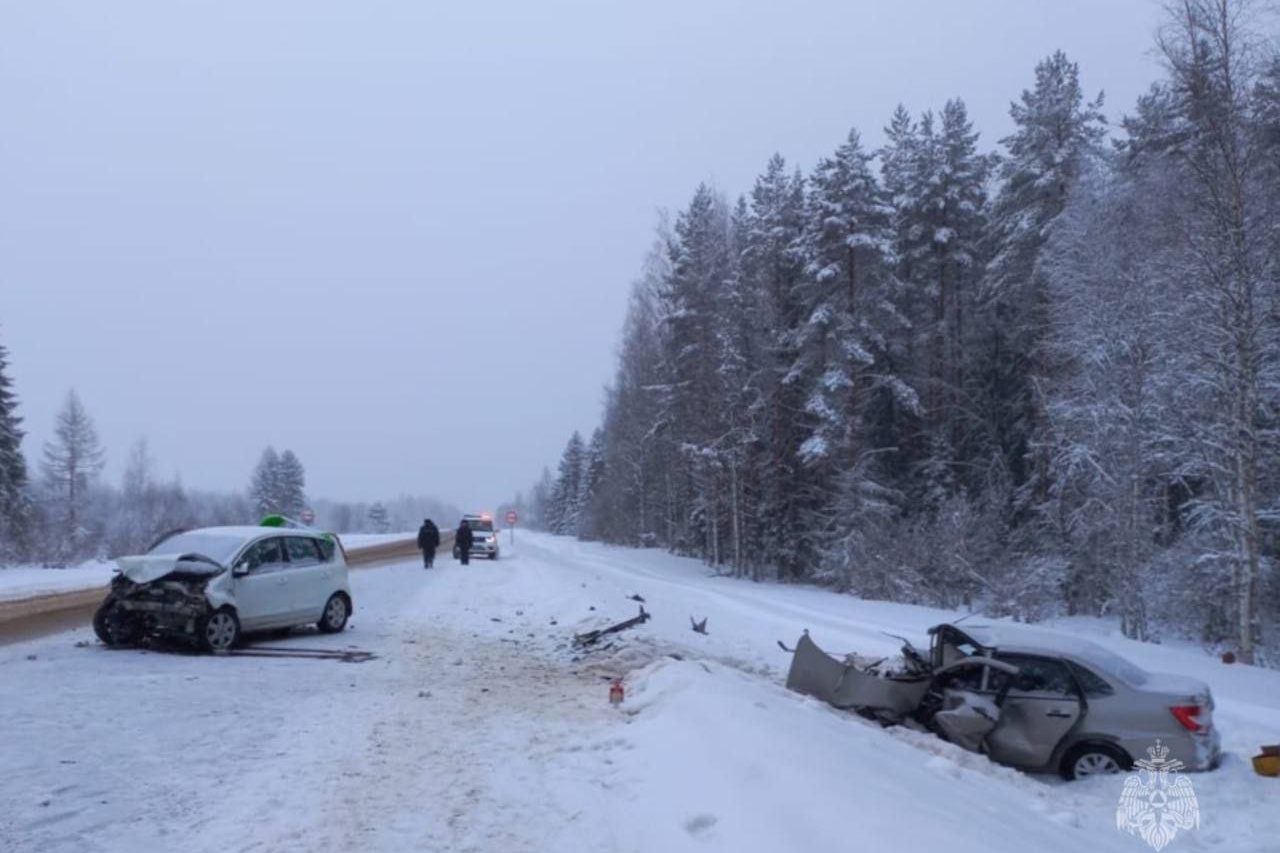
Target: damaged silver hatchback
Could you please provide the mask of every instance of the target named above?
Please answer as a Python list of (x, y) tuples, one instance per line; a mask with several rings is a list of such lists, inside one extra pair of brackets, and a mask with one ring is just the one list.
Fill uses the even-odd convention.
[(131, 645), (151, 639), (175, 639), (193, 642), (209, 651), (226, 651), (238, 643), (242, 632), (282, 629), (311, 624), (328, 633), (342, 631), (353, 608), (344, 551), (336, 537), (310, 530), (259, 526), (206, 528), (177, 533), (160, 541), (144, 555), (117, 558), (118, 573), (93, 620), (96, 635), (107, 645)]
[(926, 655), (905, 641), (901, 660), (869, 660), (852, 654), (841, 661), (822, 651), (805, 633), (795, 647), (787, 687), (888, 725), (904, 724), (927, 730), (968, 750), (985, 754), (996, 762), (1033, 772), (1059, 772), (1066, 780), (1126, 770), (1158, 740), (1190, 770), (1209, 770), (1219, 762), (1219, 735), (1212, 722), (1213, 699), (1207, 685), (1193, 678), (1148, 672), (1096, 644), (1062, 635), (1013, 626), (959, 628), (946, 623), (930, 629), (931, 647)]

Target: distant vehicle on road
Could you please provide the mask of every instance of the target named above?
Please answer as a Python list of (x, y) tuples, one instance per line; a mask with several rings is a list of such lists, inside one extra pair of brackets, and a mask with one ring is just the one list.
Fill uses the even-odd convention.
[(210, 651), (225, 651), (236, 645), (243, 632), (285, 629), (314, 623), (324, 633), (342, 632), (353, 609), (345, 553), (336, 537), (311, 530), (274, 526), (205, 528), (170, 534), (142, 555), (117, 558), (118, 573), (93, 620), (96, 635), (107, 645), (132, 645), (154, 637), (190, 640)]
[[(462, 519), (471, 529), (474, 535), (472, 547), (470, 553), (472, 557), (485, 556), (492, 560), (497, 560), (499, 556), (498, 534), (495, 529), (492, 516), (486, 513), (464, 515)], [(461, 556), (455, 543), (453, 550), (453, 557), (458, 560)]]

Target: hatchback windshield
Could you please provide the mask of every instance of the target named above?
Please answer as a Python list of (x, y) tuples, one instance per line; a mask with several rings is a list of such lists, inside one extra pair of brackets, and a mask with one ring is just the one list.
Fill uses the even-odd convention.
[(245, 541), (243, 537), (202, 531), (193, 531), (175, 535), (154, 546), (148, 553), (155, 555), (174, 555), (197, 554), (213, 559), (223, 566), (228, 565)]
[(493, 532), (493, 524), (491, 520), (468, 519), (467, 522), (469, 527), (475, 532)]

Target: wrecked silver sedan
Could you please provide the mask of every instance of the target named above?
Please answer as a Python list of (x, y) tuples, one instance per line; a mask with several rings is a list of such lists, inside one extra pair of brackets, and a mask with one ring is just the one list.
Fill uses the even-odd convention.
[(1213, 700), (1207, 684), (1190, 678), (1148, 672), (1096, 644), (1061, 635), (1013, 626), (960, 628), (946, 623), (930, 629), (931, 645), (926, 655), (905, 641), (900, 660), (869, 660), (852, 655), (840, 660), (824, 652), (805, 633), (796, 644), (787, 687), (888, 725), (904, 724), (927, 730), (968, 750), (988, 755), (993, 761), (1034, 772), (1056, 772), (1069, 779), (1126, 770), (1158, 740), (1191, 771), (1214, 768), (1219, 760), (1219, 735), (1212, 723)]

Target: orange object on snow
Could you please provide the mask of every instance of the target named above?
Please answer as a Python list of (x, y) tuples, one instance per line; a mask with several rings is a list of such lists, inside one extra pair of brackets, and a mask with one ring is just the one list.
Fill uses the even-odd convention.
[(625, 690), (621, 679), (615, 679), (611, 684), (609, 692), (609, 703), (616, 706), (621, 704), (625, 697)]

